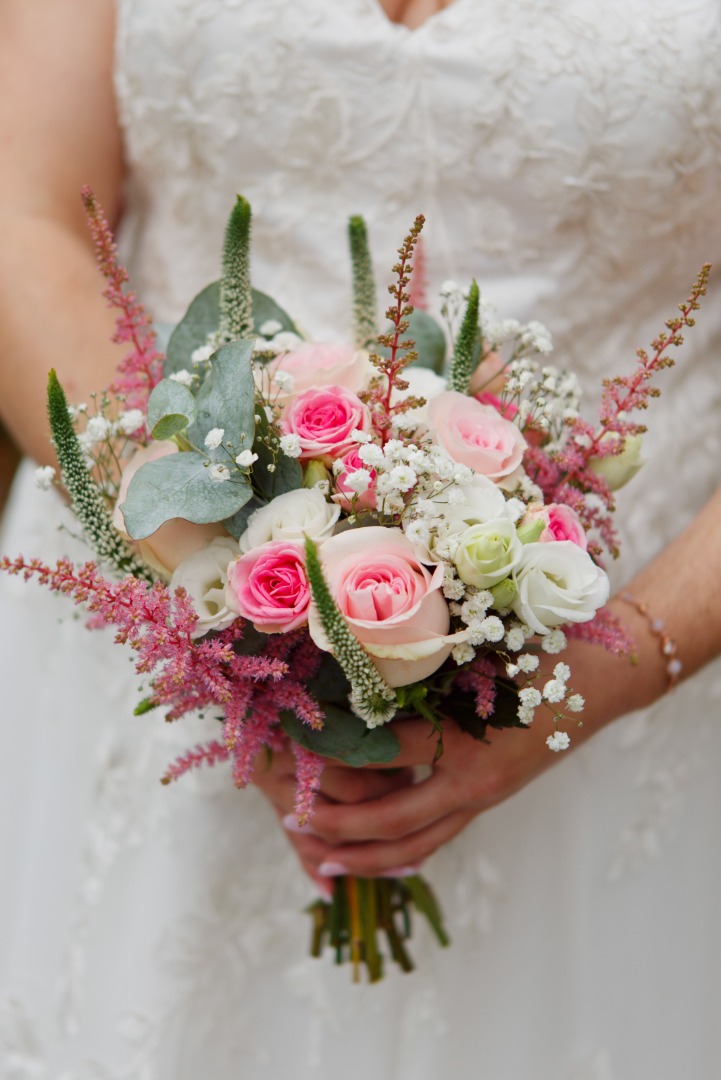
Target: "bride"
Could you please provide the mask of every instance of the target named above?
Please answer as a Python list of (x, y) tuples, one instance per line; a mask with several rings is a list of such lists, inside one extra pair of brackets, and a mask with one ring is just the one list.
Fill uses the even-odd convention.
[[(712, 494), (718, 476), (720, 311), (716, 286), (649, 416), (645, 471), (618, 499), (624, 546), (612, 607), (636, 637), (638, 666), (577, 643), (567, 650), (575, 684), (588, 701), (573, 753), (550, 754), (543, 728), (495, 734), (487, 746), (448, 726), (445, 754), (427, 782), (410, 787), (397, 776), (329, 768), (312, 834), (282, 828), (292, 781), (282, 757), (243, 794), (218, 769), (162, 790), (156, 779), (196, 732), (132, 715), (135, 679), (124, 655), (102, 634), (91, 636), (62, 602), (13, 580), (0, 582), (0, 649), (3, 695), (0, 1055), (7, 1078), (142, 1080), (284, 1076), (515, 1080), (709, 1080), (721, 1072), (717, 828), (721, 811), (718, 653), (721, 649), (721, 496)], [(117, 228), (134, 285), (158, 320), (171, 323), (217, 270), (224, 218), (237, 190), (255, 207), (254, 280), (321, 338), (345, 333), (349, 309), (344, 230), (349, 213), (369, 221), (379, 281), (416, 212), (424, 211), (430, 295), (449, 277), (465, 284), (473, 274), (505, 316), (541, 319), (556, 337), (556, 362), (577, 371), (592, 395), (604, 375), (631, 369), (634, 348), (656, 336), (703, 262), (718, 255), (721, 148), (721, 13), (715, 0), (594, 1), (188, 0), (5, 0), (0, 21), (0, 219), (1, 417), (30, 458), (45, 464), (50, 454), (42, 403), (47, 369), (55, 367), (75, 403), (109, 383), (119, 355), (82, 215), (79, 188), (90, 183)], [(342, 868), (372, 876), (425, 861), (446, 913), (454, 944), (440, 952), (419, 927), (414, 975), (390, 973), (380, 986), (350, 986), (347, 971), (305, 957), (303, 905)], [(87, 558), (55, 495), (36, 491), (28, 464), (15, 485), (0, 550)], [(428, 762), (426, 730), (409, 723), (402, 736), (402, 764)], [(684, 685), (674, 690), (661, 634), (677, 643)]]

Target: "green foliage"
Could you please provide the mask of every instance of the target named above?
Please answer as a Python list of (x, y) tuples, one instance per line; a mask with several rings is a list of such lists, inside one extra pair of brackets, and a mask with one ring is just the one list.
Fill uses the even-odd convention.
[(250, 278), (250, 242), (251, 208), (247, 200), (239, 195), (229, 218), (225, 231), (220, 294), (220, 323), (219, 328), (221, 341), (227, 342), (252, 335), (254, 331)]
[[(289, 457), (280, 450), (278, 440), (271, 427), (264, 410), (260, 410), (256, 424), (255, 441), (252, 448), (258, 455), (258, 462), (254, 465), (253, 482), (256, 490), (262, 499), (268, 502), (274, 497), (300, 488), (303, 484), (303, 476), (301, 466), (297, 460)], [(269, 464), (275, 466), (272, 472), (267, 471)]]
[(463, 320), (456, 340), (454, 354), (451, 364), (450, 379), (450, 389), (466, 394), (469, 392), (470, 377), (474, 368), (478, 347), (480, 334), (479, 325), (479, 315), (480, 295), (477, 283), (474, 279), (471, 286)]
[(170, 379), (163, 379), (153, 390), (149, 399), (147, 420), (153, 439), (166, 441), (187, 428), (194, 422), (197, 412), (193, 395), (187, 387)]
[(193, 451), (169, 455), (145, 464), (133, 476), (122, 509), (128, 533), (135, 539), (141, 539), (150, 535), (169, 519), (182, 518), (195, 523), (214, 523), (231, 517), (253, 496), (250, 482), (240, 477), (222, 482), (214, 481), (211, 476), (207, 456)]
[(207, 433), (214, 428), (223, 428), (225, 432), (224, 444), (232, 444), (235, 454), (252, 446), (255, 434), (255, 387), (251, 365), (253, 342), (246, 340), (237, 340), (226, 345), (213, 355), (210, 370), (196, 398), (197, 417), (194, 423), (188, 430), (188, 437), (195, 446), (202, 447)]
[(349, 218), (348, 231), (352, 271), (353, 313), (353, 341), (356, 348), (372, 349), (378, 332), (378, 320), (376, 302), (376, 289), (365, 221), (360, 215)]
[(71, 419), (66, 396), (54, 369), (49, 372), (47, 394), (48, 413), (52, 437), (61, 471), (62, 478), (71, 500), (72, 508), (99, 561), (109, 565), (122, 574), (129, 574), (152, 582), (152, 576), (137, 560), (114, 526), (104, 495), (90, 473)]
[(364, 721), (352, 713), (335, 705), (322, 703), (326, 717), (323, 729), (313, 730), (289, 710), (281, 713), (282, 727), (288, 736), (305, 748), (323, 757), (334, 758), (354, 767), (392, 763), (400, 750), (398, 739), (391, 727), (385, 726), (368, 728)]
[[(193, 370), (192, 355), (196, 349), (207, 344), (209, 339), (218, 332), (220, 321), (220, 295), (221, 283), (216, 281), (205, 288), (195, 297), (184, 316), (171, 334), (168, 343), (164, 371), (165, 376), (184, 370)], [(269, 296), (256, 290), (251, 290), (254, 326), (262, 327), (268, 321), (278, 322), (285, 331), (298, 332), (290, 316)]]

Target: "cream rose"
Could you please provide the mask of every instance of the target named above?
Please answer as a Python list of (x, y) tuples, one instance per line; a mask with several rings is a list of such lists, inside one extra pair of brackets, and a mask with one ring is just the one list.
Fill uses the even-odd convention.
[(458, 545), (455, 552), (454, 561), (459, 578), (465, 583), (481, 589), (489, 589), (508, 577), (521, 560), (523, 547), (518, 537), (515, 525), (506, 517), (493, 521), (471, 526), (458, 537)]
[(340, 507), (328, 502), (320, 490), (301, 488), (275, 497), (269, 504), (253, 512), (239, 541), (240, 552), (246, 553), (271, 540), (302, 542), (306, 536), (319, 544), (331, 536), (340, 515)]
[[(192, 554), (203, 549), (216, 537), (228, 537), (228, 532), (219, 524), (195, 524), (179, 517), (166, 522), (148, 537), (138, 541), (132, 541), (142, 560), (168, 580), (178, 566)], [(126, 539), (131, 540), (127, 533), (121, 507), (126, 497), (131, 479), (142, 465), (179, 451), (178, 447), (171, 441), (155, 441), (136, 451), (122, 474), (118, 496), (112, 519), (114, 525)]]
[[(404, 686), (429, 676), (442, 665), (454, 646), (465, 639), (467, 633), (449, 634), (450, 620), (448, 606), (442, 594), (443, 569), (440, 564), (433, 567), (425, 565), (417, 548), (400, 530), (373, 526), (347, 531), (326, 541), (319, 553), (330, 591), (353, 633), (371, 657), (380, 674), (391, 687)], [(329, 643), (323, 631), (317, 611), (311, 606), (308, 630), (318, 647), (330, 651)]]
[(239, 555), (238, 542), (233, 538), (228, 536), (215, 538), (208, 546), (188, 557), (175, 569), (170, 582), (171, 591), (181, 586), (187, 591), (198, 617), (198, 623), (194, 636), (200, 636), (212, 630), (223, 630), (237, 618), (237, 613), (228, 608), (226, 601), (226, 587), (229, 563)]
[(518, 591), (511, 603), (513, 611), (537, 633), (543, 635), (553, 628), (566, 624), (590, 621), (598, 609), (606, 603), (609, 595), (609, 580), (604, 571), (596, 565), (586, 551), (570, 540), (551, 543), (536, 542), (523, 545), (521, 562), (514, 574)]

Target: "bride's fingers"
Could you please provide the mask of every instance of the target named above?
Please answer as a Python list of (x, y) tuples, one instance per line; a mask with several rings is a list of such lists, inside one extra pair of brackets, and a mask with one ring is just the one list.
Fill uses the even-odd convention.
[(414, 779), (413, 770), (409, 768), (401, 769), (376, 770), (339, 767), (330, 764), (325, 767), (321, 779), (321, 791), (327, 799), (341, 803), (356, 803), (378, 798), (412, 784)]
[(438, 770), (425, 780), (366, 802), (349, 804), (329, 803), (318, 805), (313, 816), (312, 827), (323, 839), (336, 844), (377, 840), (397, 840), (417, 831), (454, 810), (464, 808), (453, 778)]
[(396, 841), (341, 845), (329, 849), (326, 859), (317, 869), (322, 876), (333, 877), (347, 873), (365, 877), (375, 877), (385, 875), (394, 870), (397, 876), (405, 876), (414, 872), (423, 861), (462, 831), (476, 814), (472, 809), (455, 811), (435, 821), (428, 826)]

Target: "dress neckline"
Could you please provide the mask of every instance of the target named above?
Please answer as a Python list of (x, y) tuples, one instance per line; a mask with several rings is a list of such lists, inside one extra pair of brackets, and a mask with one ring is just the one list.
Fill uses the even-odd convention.
[(446, 6), (426, 17), (418, 26), (412, 27), (404, 23), (391, 19), (380, 0), (367, 0), (374, 10), (378, 18), (393, 32), (397, 31), (411, 35), (420, 34), (444, 18), (448, 13), (461, 5), (464, 0), (453, 0)]

